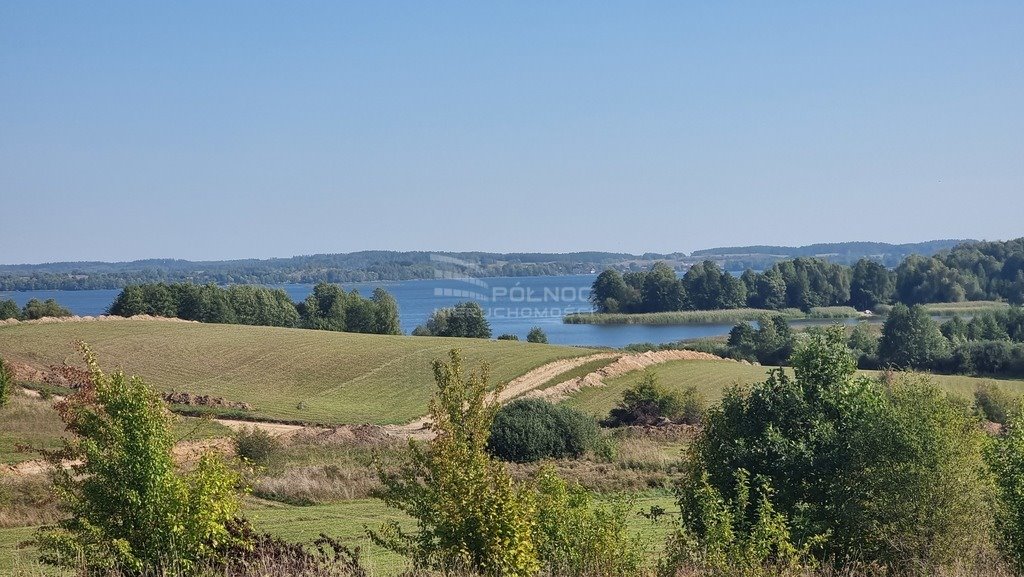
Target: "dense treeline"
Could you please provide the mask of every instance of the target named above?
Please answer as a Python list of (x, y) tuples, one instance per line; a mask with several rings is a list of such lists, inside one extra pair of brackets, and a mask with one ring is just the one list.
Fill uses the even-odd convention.
[[(923, 306), (897, 304), (890, 311), (881, 330), (867, 323), (860, 323), (850, 331), (847, 344), (857, 355), (858, 367), (862, 369), (904, 369), (968, 375), (1014, 377), (1024, 376), (1024, 307), (1014, 306), (999, 311), (982, 311), (968, 320), (955, 316), (941, 324), (932, 318)], [(700, 344), (695, 346), (726, 357), (759, 362), (766, 365), (789, 365), (792, 351), (798, 346), (801, 335), (791, 329), (783, 317), (776, 315), (764, 315), (755, 326), (745, 322), (735, 324), (725, 345)]]
[(866, 327), (858, 327), (851, 337), (850, 346), (860, 354), (859, 365), (863, 368), (891, 367), (973, 375), (1024, 376), (1024, 308), (1017, 306), (997, 311), (986, 311), (973, 316), (969, 321), (956, 316), (939, 325), (920, 304), (909, 307), (899, 303), (889, 313), (879, 338), (875, 339), (865, 336)]
[(178, 318), (203, 322), (306, 328), (337, 331), (386, 334), (400, 334), (398, 306), (394, 298), (382, 288), (376, 288), (369, 299), (362, 297), (357, 291), (345, 292), (338, 284), (318, 283), (310, 295), (301, 303), (294, 303), (284, 290), (252, 285), (235, 285), (224, 288), (212, 284), (200, 285), (188, 283), (151, 283), (126, 287), (118, 296), (109, 309), (110, 314), (128, 317), (141, 314)]
[[(824, 306), (847, 305), (850, 300), (852, 276), (850, 269), (818, 259), (799, 258), (777, 263), (762, 274), (749, 270), (738, 277), (721, 270), (712, 260), (693, 265), (681, 278), (665, 263), (656, 263), (650, 271), (621, 274), (613, 269), (601, 273), (592, 285), (591, 300), (598, 312), (614, 312), (636, 313), (693, 310), (733, 309), (746, 307), (768, 309), (798, 308), (804, 310)], [(881, 266), (866, 260), (867, 266)]]
[(627, 313), (729, 309), (746, 307), (778, 310), (795, 307), (805, 311), (815, 307), (848, 305), (863, 310), (895, 302), (910, 304), (972, 300), (1004, 300), (1014, 303), (1024, 303), (1024, 242), (1023, 238), (1010, 241), (967, 243), (933, 257), (911, 255), (893, 271), (873, 260), (861, 259), (850, 268), (821, 259), (800, 257), (775, 263), (764, 272), (746, 271), (738, 278), (723, 270), (710, 260), (694, 265), (680, 278), (665, 264), (657, 263), (649, 271), (621, 273), (611, 269), (602, 272), (592, 285), (591, 300), (599, 313)]
[(14, 319), (23, 320), (34, 320), (46, 317), (66, 317), (72, 315), (71, 311), (61, 306), (53, 299), (48, 299), (44, 301), (37, 299), (30, 299), (20, 310), (14, 300), (0, 300), (0, 320)]

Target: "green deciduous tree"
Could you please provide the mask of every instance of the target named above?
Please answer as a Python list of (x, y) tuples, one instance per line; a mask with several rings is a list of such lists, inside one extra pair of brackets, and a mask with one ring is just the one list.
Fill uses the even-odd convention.
[(880, 359), (883, 363), (902, 368), (931, 368), (937, 361), (949, 355), (949, 344), (935, 321), (930, 318), (926, 309), (918, 304), (911, 307), (898, 303), (891, 310), (884, 324), (878, 351)]
[(636, 291), (625, 283), (622, 275), (617, 270), (609, 269), (599, 274), (592, 285), (589, 299), (597, 312), (608, 313), (629, 312), (635, 305), (638, 295)]
[[(68, 515), (64, 521), (36, 532), (42, 558), (47, 563), (76, 567), (83, 561), (92, 569), (114, 569), (131, 574), (157, 574), (174, 566), (189, 571), (204, 563), (217, 560), (220, 552), (237, 542), (228, 532), (228, 523), (239, 513), (238, 477), (214, 456), (206, 455), (189, 475), (176, 472), (171, 453), (172, 446), (171, 415), (157, 395), (138, 377), (129, 377), (122, 372), (104, 374), (87, 348), (81, 347), (90, 373), (89, 383), (57, 407), (71, 437), (65, 444), (64, 449), (54, 454), (54, 489)], [(69, 461), (77, 463), (66, 469), (62, 464)]]
[(0, 300), (0, 320), (15, 319), (20, 318), (21, 312), (14, 300)]
[(416, 521), (416, 532), (405, 532), (394, 522), (370, 533), (375, 542), (410, 558), (416, 567), (455, 571), (462, 569), (478, 571), (491, 576), (524, 577), (534, 575), (540, 567), (533, 539), (535, 505), (531, 493), (515, 483), (502, 464), (492, 459), (485, 449), (497, 407), (487, 404), (487, 369), (468, 374), (463, 371), (461, 355), (453, 349), (447, 362), (435, 361), (434, 372), (437, 390), (430, 404), (431, 429), (437, 434), (427, 452), (410, 440), (408, 462), (399, 472), (381, 472), (382, 487), (375, 494), (388, 505), (403, 511)]
[(879, 304), (886, 304), (890, 302), (894, 291), (894, 275), (880, 263), (867, 259), (861, 259), (852, 268), (850, 288), (850, 306), (862, 311), (875, 308)]
[(642, 308), (644, 312), (678, 311), (685, 308), (686, 298), (683, 286), (673, 269), (663, 262), (658, 262), (652, 268), (650, 272), (646, 274), (641, 291)]
[(312, 293), (305, 299), (302, 311), (302, 321), (304, 327), (314, 329), (340, 331), (346, 330), (346, 303), (347, 295), (338, 285), (326, 283), (319, 283), (314, 286)]
[(399, 310), (397, 302), (393, 296), (381, 287), (376, 287), (373, 292), (371, 298), (375, 306), (374, 316), (375, 324), (375, 333), (380, 334), (397, 335), (402, 333), (399, 318)]
[(529, 332), (527, 336), (527, 341), (533, 343), (548, 344), (548, 339), (546, 334), (541, 327), (534, 326)]
[[(984, 466), (983, 451), (986, 440), (971, 412), (929, 383), (913, 379), (899, 379), (889, 384), (855, 376), (855, 364), (842, 327), (836, 326), (803, 339), (792, 356), (795, 378), (778, 368), (747, 392), (735, 388), (726, 394), (720, 407), (710, 410), (702, 434), (693, 447), (692, 466), (680, 498), (687, 532), (700, 542), (713, 542), (718, 531), (752, 531), (763, 519), (759, 501), (745, 496), (752, 486), (762, 488), (777, 523), (782, 523), (796, 548), (810, 547), (821, 559), (863, 561), (903, 567), (948, 565), (984, 556), (990, 544), (992, 484)], [(725, 503), (733, 503), (733, 517), (726, 528), (685, 520), (705, 518), (694, 506), (708, 501), (698, 494), (702, 487), (709, 488)], [(751, 486), (737, 480), (737, 471), (743, 471)]]
[(623, 392), (621, 401), (610, 411), (607, 424), (614, 426), (638, 424), (643, 425), (655, 424), (662, 420), (692, 424), (699, 421), (706, 407), (704, 397), (693, 386), (678, 392), (660, 385), (655, 372), (648, 370), (643, 375), (638, 383)]
[(534, 526), (533, 540), (537, 545), (538, 555), (544, 566), (544, 575), (559, 577), (591, 576), (596, 577), (631, 577), (642, 575), (646, 551), (639, 537), (629, 532), (629, 518), (633, 514), (629, 502), (620, 498), (598, 504), (589, 491), (577, 484), (567, 483), (550, 468), (546, 467), (541, 469), (533, 480), (536, 493), (537, 521)]
[(1014, 562), (1018, 570), (1024, 570), (1024, 413), (1018, 403), (1013, 417), (1009, 421), (1004, 435), (989, 449), (988, 460), (994, 472), (1001, 506), (997, 509), (996, 524), (1000, 539), (999, 544), (1004, 553)]

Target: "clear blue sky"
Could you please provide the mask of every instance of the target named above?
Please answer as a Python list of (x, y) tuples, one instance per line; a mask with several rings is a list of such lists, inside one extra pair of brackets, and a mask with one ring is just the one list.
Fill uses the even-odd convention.
[(1024, 236), (1024, 2), (759, 2), (322, 2), (28, 2), (1, 0), (0, 16), (0, 263), (151, 258), (219, 259), (381, 249), (525, 251), (686, 251), (720, 245), (866, 240), (900, 242), (953, 237), (998, 239)]

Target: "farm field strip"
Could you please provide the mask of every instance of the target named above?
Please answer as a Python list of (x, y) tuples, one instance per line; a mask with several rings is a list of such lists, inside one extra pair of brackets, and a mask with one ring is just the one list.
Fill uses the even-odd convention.
[(461, 348), (469, 369), (488, 363), (493, 383), (507, 382), (549, 362), (597, 353), (591, 349), (472, 339), (374, 335), (278, 328), (136, 320), (12, 325), (0, 327), (0, 352), (5, 358), (39, 368), (77, 359), (74, 343), (81, 339), (89, 344), (105, 368), (119, 367), (144, 378), (159, 391), (184, 391), (252, 403), (254, 417), (328, 424), (361, 423), (387, 424), (402, 423), (423, 415), (434, 387), (430, 362), (445, 356), (450, 348)]

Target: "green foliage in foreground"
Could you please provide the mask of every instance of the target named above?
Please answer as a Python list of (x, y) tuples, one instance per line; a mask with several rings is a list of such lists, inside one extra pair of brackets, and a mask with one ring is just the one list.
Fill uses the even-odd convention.
[(1018, 406), (1014, 417), (1009, 421), (1005, 435), (996, 442), (990, 451), (989, 460), (994, 473), (1000, 497), (1001, 507), (997, 510), (996, 523), (999, 532), (1001, 549), (1013, 560), (1019, 570), (1024, 570), (1024, 414)]
[(490, 453), (503, 460), (515, 462), (532, 462), (544, 459), (576, 458), (592, 447), (599, 435), (598, 428), (594, 419), (568, 406), (556, 405), (541, 399), (520, 399), (502, 407), (497, 413), (491, 427), (488, 448)]
[(637, 575), (643, 559), (639, 542), (627, 535), (628, 506), (593, 507), (586, 490), (567, 484), (551, 471), (543, 471), (530, 483), (515, 482), (501, 463), (487, 455), (487, 440), (497, 409), (488, 402), (486, 367), (479, 373), (464, 374), (460, 354), (453, 349), (447, 362), (436, 361), (434, 366), (437, 391), (430, 413), (435, 437), (427, 451), (410, 441), (408, 463), (396, 473), (381, 472), (382, 487), (377, 494), (385, 503), (410, 515), (416, 522), (417, 532), (407, 532), (395, 521), (369, 533), (375, 542), (409, 558), (416, 568), (449, 571), (469, 570), (490, 576), (515, 577), (536, 575), (542, 568), (553, 575), (581, 575), (593, 570), (610, 577)]
[[(840, 326), (804, 340), (793, 356), (795, 379), (778, 369), (746, 393), (734, 388), (708, 416), (703, 434), (694, 445), (692, 467), (679, 495), (684, 514), (683, 533), (697, 554), (714, 550), (719, 540), (735, 534), (750, 535), (767, 521), (780, 526), (775, 535), (790, 539), (796, 553), (805, 550), (819, 558), (936, 567), (979, 558), (991, 551), (993, 484), (982, 455), (987, 441), (965, 403), (954, 402), (932, 385), (920, 379), (904, 379), (890, 384), (855, 376), (855, 364)], [(722, 501), (737, 511), (724, 527), (707, 516)]]
[(376, 495), (388, 505), (407, 513), (417, 521), (417, 532), (407, 532), (395, 523), (387, 524), (370, 536), (376, 543), (410, 558), (416, 568), (477, 570), (487, 574), (514, 577), (533, 575), (539, 568), (536, 549), (531, 538), (533, 503), (527, 491), (515, 483), (501, 464), (491, 459), (486, 451), (487, 440), (497, 407), (486, 404), (487, 388), (486, 368), (478, 373), (464, 374), (460, 353), (452, 350), (447, 363), (435, 361), (434, 368), (437, 393), (430, 406), (431, 427), (436, 434), (428, 452), (410, 442), (408, 464), (397, 474), (381, 473), (382, 487)]
[(69, 468), (54, 467), (54, 488), (69, 516), (57, 525), (40, 529), (36, 534), (43, 562), (80, 569), (83, 561), (90, 569), (115, 570), (135, 574), (161, 571), (169, 562), (185, 570), (216, 559), (218, 552), (235, 543), (226, 526), (238, 513), (241, 505), (236, 493), (239, 477), (213, 456), (204, 456), (194, 471), (184, 476), (175, 471), (171, 453), (173, 442), (170, 416), (159, 397), (138, 377), (128, 377), (120, 371), (104, 376), (88, 348), (81, 347), (91, 374), (90, 383), (60, 406), (60, 414), (73, 438), (53, 458), (81, 462)]

